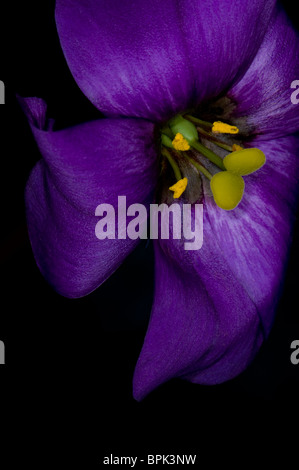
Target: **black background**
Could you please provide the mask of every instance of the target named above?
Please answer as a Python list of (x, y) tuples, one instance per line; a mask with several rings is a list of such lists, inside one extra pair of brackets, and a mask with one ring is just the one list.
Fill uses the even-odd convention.
[[(58, 295), (48, 286), (35, 265), (27, 235), (24, 212), (23, 191), (31, 168), (40, 157), (26, 120), (16, 101), (15, 95), (43, 97), (48, 104), (50, 116), (62, 127), (97, 118), (100, 114), (79, 90), (69, 71), (60, 48), (54, 21), (54, 1), (15, 4), (2, 16), (1, 61), (0, 78), (6, 85), (6, 104), (0, 107), (1, 132), (1, 273), (3, 277), (1, 295), (0, 338), (6, 345), (6, 365), (0, 369), (1, 405), (1, 423), (5, 422), (0, 458), (7, 452), (10, 464), (28, 462), (33, 466), (51, 462), (58, 468), (64, 463), (70, 468), (80, 460), (83, 468), (98, 468), (106, 454), (144, 456), (148, 453), (196, 453), (200, 462), (206, 456), (211, 464), (219, 453), (223, 462), (232, 458), (240, 444), (244, 447), (243, 457), (261, 444), (272, 428), (273, 435), (291, 434), (290, 425), (295, 423), (299, 392), (298, 367), (290, 363), (290, 343), (299, 337), (298, 269), (299, 251), (297, 222), (283, 294), (271, 334), (250, 367), (236, 379), (218, 386), (206, 387), (177, 380), (170, 381), (153, 392), (140, 404), (132, 398), (132, 375), (142, 344), (150, 312), (153, 293), (153, 252), (151, 244), (142, 244), (107, 282), (91, 295), (77, 300), (68, 300)], [(285, 2), (291, 17), (296, 22), (295, 7)], [(285, 426), (276, 426), (280, 417), (286, 418)], [(271, 454), (280, 448), (272, 444)], [(13, 442), (12, 450), (5, 445)]]

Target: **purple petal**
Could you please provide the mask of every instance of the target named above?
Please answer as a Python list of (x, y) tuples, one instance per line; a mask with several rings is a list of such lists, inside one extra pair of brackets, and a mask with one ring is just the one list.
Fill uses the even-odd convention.
[(237, 279), (246, 289), (250, 297), (258, 307), (265, 332), (268, 334), (273, 319), (271, 313), (276, 299), (279, 295), (291, 238), (292, 228), (298, 196), (299, 160), (298, 161), (299, 142), (298, 138), (290, 136), (272, 141), (264, 141), (257, 138), (251, 143), (251, 147), (257, 147), (265, 153), (267, 160), (263, 168), (257, 172), (244, 178), (245, 182), (245, 194), (237, 209), (228, 213), (224, 212), (215, 205), (210, 198), (206, 198), (206, 204), (209, 218), (214, 234), (214, 240), (222, 251), (224, 257)]
[(234, 211), (226, 212), (217, 207), (206, 190), (203, 227), (204, 235), (202, 248), (197, 251), (184, 251), (181, 240), (160, 240), (156, 247), (156, 283), (155, 300), (148, 330), (134, 376), (134, 393), (137, 400), (141, 399), (155, 387), (173, 377), (180, 377), (200, 384), (217, 384), (232, 378), (245, 369), (257, 352), (263, 340), (268, 334), (274, 318), (275, 310), (281, 289), (291, 236), (291, 232), (298, 191), (296, 187), (299, 175), (297, 154), (299, 149), (298, 139), (291, 137), (271, 142), (253, 142), (267, 155), (267, 162), (259, 172), (245, 177), (245, 194), (241, 203)]
[(129, 0), (84, 0), (57, 0), (56, 21), (61, 44), (70, 69), (80, 88), (96, 107), (108, 115), (122, 115), (143, 117), (156, 121), (163, 121), (179, 111), (198, 104), (204, 99), (216, 96), (238, 78), (242, 76), (253, 59), (265, 34), (276, 0), (236, 0), (232, 2), (217, 0), (204, 0), (200, 1), (188, 0), (137, 0), (133, 2)]
[(55, 132), (47, 132), (32, 126), (33, 122), (45, 122), (45, 118), (38, 115), (38, 111), (45, 112), (45, 107), (35, 99), (25, 99), (22, 107), (27, 109), (27, 114), (35, 137), (43, 158), (33, 169), (26, 188), (26, 205), (29, 234), (35, 258), (41, 271), (50, 284), (61, 294), (68, 297), (79, 297), (87, 294), (99, 286), (121, 263), (131, 250), (135, 247), (138, 240), (98, 239), (95, 234), (95, 228), (99, 218), (95, 216), (95, 209), (100, 204), (107, 203), (114, 206), (117, 220), (117, 208), (118, 196), (126, 196), (128, 205), (135, 203), (150, 204), (156, 178), (156, 155), (153, 136), (154, 130), (152, 123), (133, 119), (97, 120), (64, 130)]
[(180, 377), (204, 384), (215, 384), (231, 379), (245, 368), (262, 341), (262, 332), (255, 306), (242, 286), (236, 280), (219, 253), (210, 250), (210, 244), (204, 241), (198, 261), (198, 272), (194, 269), (184, 270), (186, 263), (180, 264), (166, 255), (156, 243), (156, 282), (155, 299), (149, 326), (140, 357), (136, 366), (133, 384), (134, 396), (138, 401), (160, 384), (174, 377)]
[(231, 89), (228, 96), (238, 103), (236, 110), (236, 116), (247, 116), (247, 123), (252, 133), (263, 134), (266, 139), (275, 138), (290, 134), (299, 130), (299, 104), (292, 104), (291, 97), (295, 90), (291, 88), (291, 83), (299, 78), (299, 34), (294, 29), (289, 19), (283, 11), (277, 9), (274, 15), (261, 47), (250, 67), (239, 83)]

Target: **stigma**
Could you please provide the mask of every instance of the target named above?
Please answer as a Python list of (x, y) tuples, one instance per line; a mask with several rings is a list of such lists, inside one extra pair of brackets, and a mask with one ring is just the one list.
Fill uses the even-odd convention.
[(243, 196), (245, 186), (244, 179), (240, 175), (236, 175), (228, 171), (223, 171), (215, 174), (211, 179), (210, 184), (214, 199), (217, 205), (221, 208), (228, 211), (236, 208), (240, 202)]
[(256, 148), (248, 148), (246, 149), (234, 151), (226, 156), (223, 160), (223, 164), (227, 170), (237, 175), (243, 176), (248, 175), (260, 169), (265, 163), (266, 159), (264, 153), (260, 150)]

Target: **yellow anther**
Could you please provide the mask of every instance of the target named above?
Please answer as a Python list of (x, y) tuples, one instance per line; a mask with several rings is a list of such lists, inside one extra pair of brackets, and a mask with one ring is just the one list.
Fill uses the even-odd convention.
[(256, 171), (262, 167), (266, 163), (266, 158), (263, 152), (256, 148), (248, 148), (242, 150), (233, 152), (227, 155), (223, 160), (224, 165), (227, 170), (235, 174), (240, 176), (247, 175)]
[(228, 124), (224, 123), (220, 121), (217, 121), (213, 123), (212, 132), (217, 133), (238, 134), (239, 130), (236, 126), (232, 126)]
[(181, 151), (186, 151), (190, 149), (190, 146), (188, 142), (183, 136), (181, 133), (177, 133), (175, 136), (174, 140), (172, 142), (174, 149)]
[(232, 147), (232, 151), (239, 151), (243, 150), (243, 147), (240, 146), (236, 144), (233, 144)]
[(228, 171), (223, 171), (215, 174), (212, 178), (210, 182), (211, 189), (216, 203), (219, 207), (225, 210), (231, 210), (235, 208), (239, 203), (242, 199), (245, 185), (243, 178)]
[(185, 190), (187, 186), (188, 182), (188, 179), (185, 177), (178, 181), (172, 186), (168, 189), (174, 192), (173, 197), (175, 199), (179, 198)]

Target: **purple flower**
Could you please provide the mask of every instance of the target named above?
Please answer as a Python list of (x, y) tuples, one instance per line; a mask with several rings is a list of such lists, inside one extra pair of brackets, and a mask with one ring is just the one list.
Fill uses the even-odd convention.
[[(203, 119), (223, 120), (237, 126), (241, 137), (237, 142), (246, 147), (259, 148), (268, 158), (261, 171), (245, 177), (246, 186), (243, 199), (235, 210), (225, 212), (214, 203), (208, 179), (199, 176), (190, 162), (177, 162), (181, 172), (188, 174), (188, 187), (179, 202), (186, 201), (204, 203), (204, 243), (199, 251), (185, 251), (182, 240), (155, 240), (155, 297), (149, 326), (134, 375), (134, 397), (139, 400), (164, 381), (176, 376), (200, 384), (216, 384), (233, 378), (248, 366), (271, 328), (284, 273), (297, 199), (298, 154), (299, 107), (291, 103), (291, 82), (299, 77), (298, 37), (284, 13), (274, 0), (237, 0), (230, 2), (219, 0), (134, 0), (58, 0), (56, 11), (57, 28), (63, 50), (70, 69), (81, 90), (106, 117), (63, 130), (53, 131), (53, 121), (47, 119), (45, 102), (35, 97), (21, 100), (43, 158), (32, 171), (25, 191), (29, 232), (35, 258), (41, 271), (51, 285), (65, 297), (86, 296), (108, 278), (136, 246), (137, 240), (98, 240), (95, 236), (95, 208), (101, 203), (110, 203), (117, 209), (118, 195), (127, 196), (127, 204), (172, 201), (169, 190), (172, 169), (160, 163), (159, 130), (173, 117), (190, 109)], [(214, 140), (207, 136), (206, 147), (215, 150)], [(218, 154), (222, 157), (228, 152), (218, 148)], [(230, 147), (232, 137), (222, 141)], [(214, 164), (208, 163), (206, 167), (213, 172)]]

